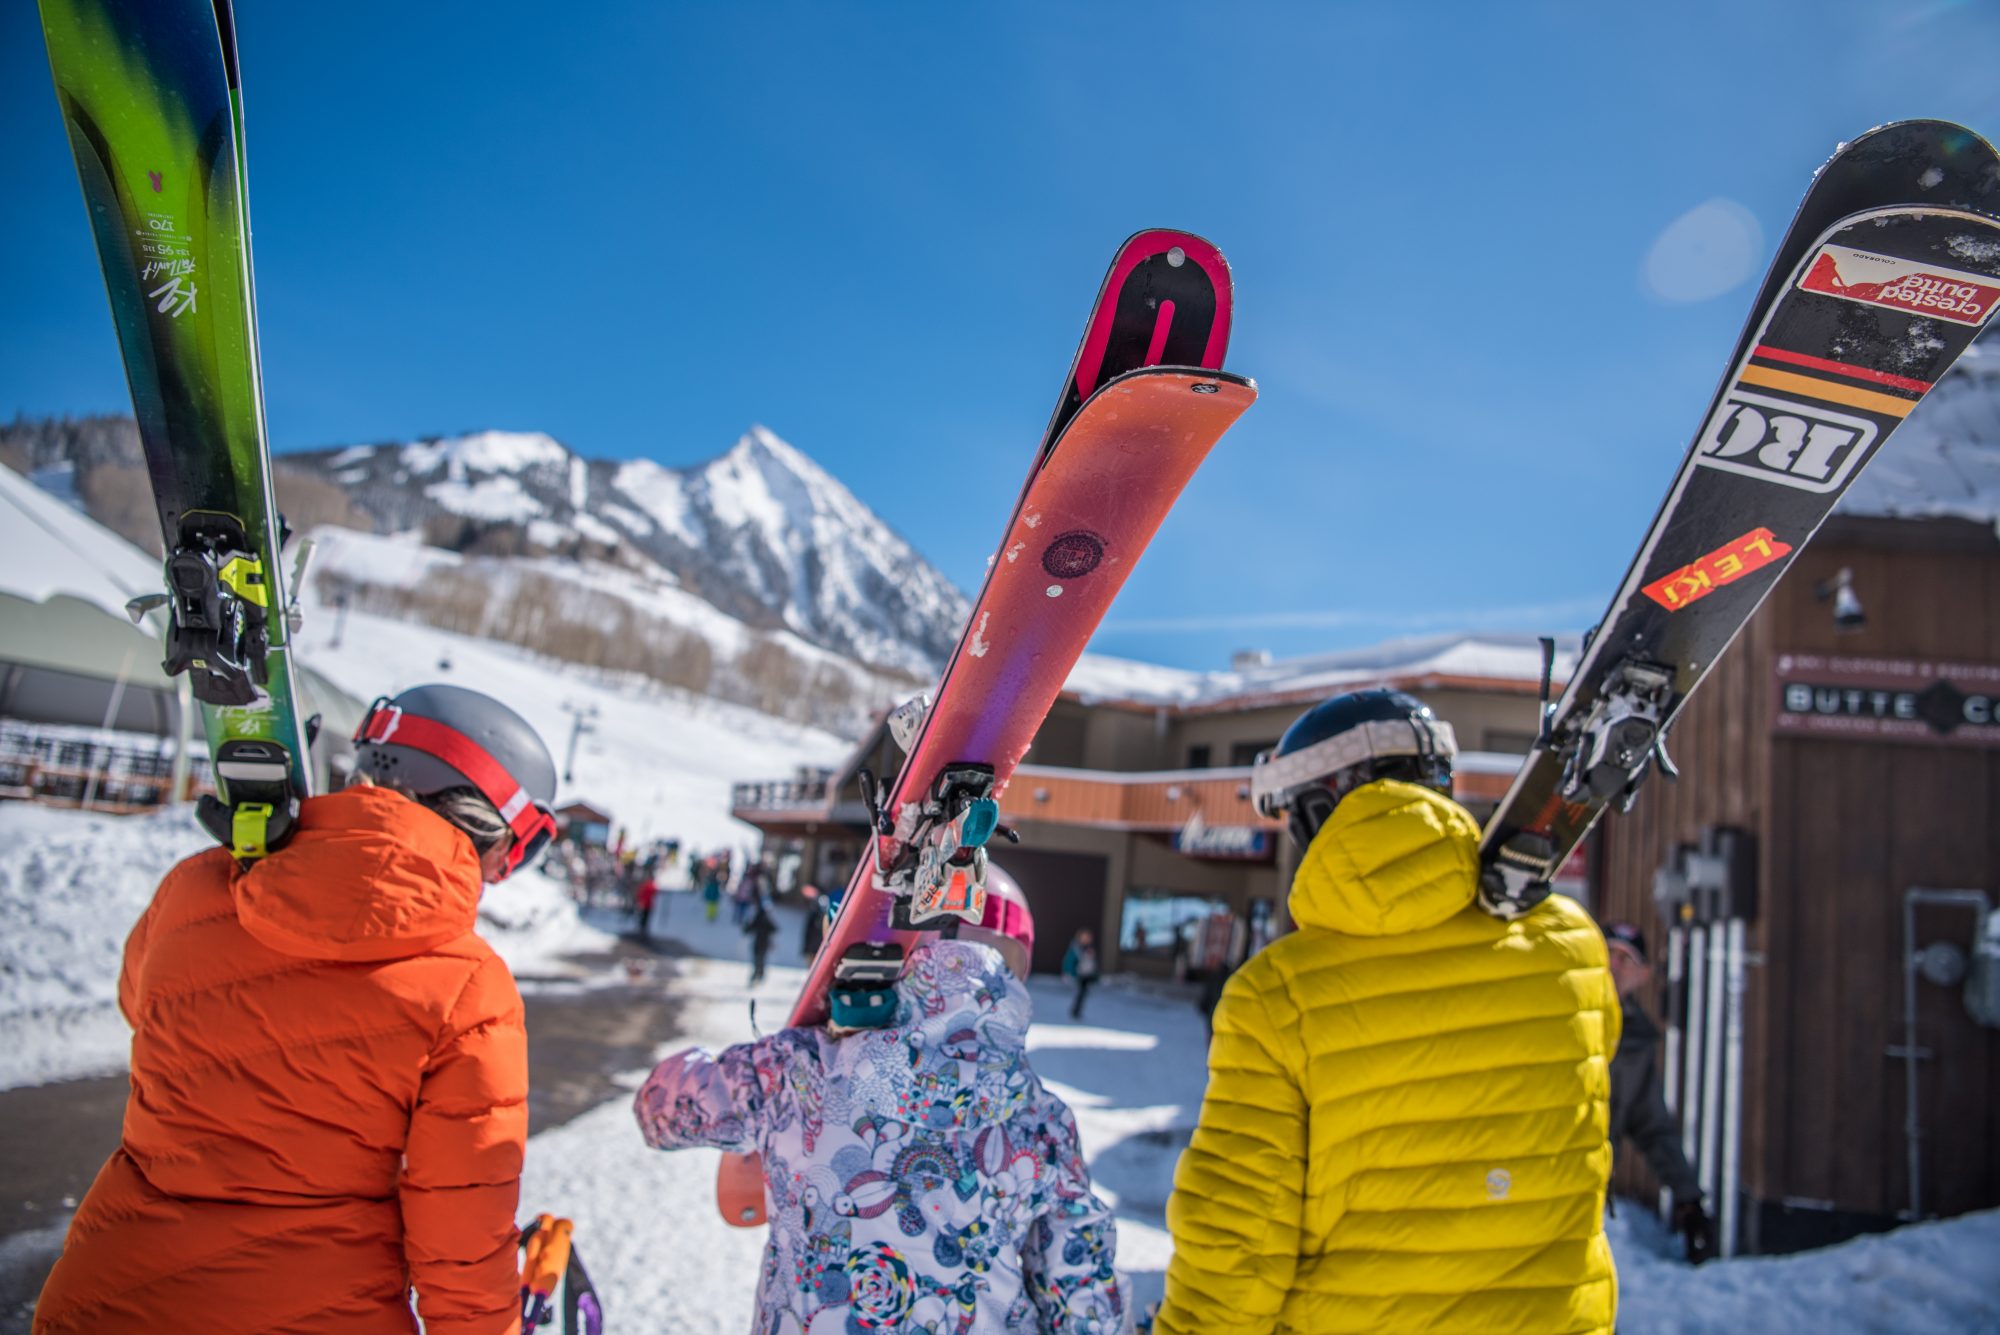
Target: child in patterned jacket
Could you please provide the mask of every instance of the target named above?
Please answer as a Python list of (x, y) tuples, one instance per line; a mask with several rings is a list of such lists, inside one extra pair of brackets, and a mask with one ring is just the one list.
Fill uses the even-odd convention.
[(1032, 1073), (1023, 1048), (1031, 1004), (1024, 983), (1034, 930), (1018, 887), (990, 872), (986, 920), (953, 939), (928, 938), (911, 952), (895, 990), (895, 1014), (887, 1026), (847, 1031), (834, 1027), (789, 1028), (714, 1055), (696, 1047), (662, 1062), (639, 1091), (634, 1108), (647, 1143), (662, 1150), (701, 1146), (762, 1154), (771, 1226), (758, 1289), (756, 1331), (801, 1335), (966, 1335), (1026, 1331), (1109, 1333), (1130, 1328), (1115, 1266), (1115, 1228), (1110, 1209), (1093, 1193), (1070, 1109)]

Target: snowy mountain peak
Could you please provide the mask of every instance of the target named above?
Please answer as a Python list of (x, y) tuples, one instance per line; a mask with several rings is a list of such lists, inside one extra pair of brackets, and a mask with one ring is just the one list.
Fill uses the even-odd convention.
[(459, 436), (423, 441), (402, 447), (401, 464), (413, 474), (428, 475), (443, 467), (450, 478), (461, 479), (468, 473), (493, 474), (517, 474), (534, 467), (566, 465), (571, 458), (570, 450), (546, 434), (490, 430)]
[(968, 607), (962, 594), (829, 472), (766, 426), (753, 424), (724, 454), (688, 469), (674, 469), (649, 460), (587, 461), (542, 432), (483, 431), (414, 442), (287, 456), (286, 464), (324, 472), (384, 532), (418, 531), (454, 551), (566, 554), (655, 573), (755, 629), (787, 629), (815, 644), (876, 666), (922, 676), (934, 671), (948, 652)]

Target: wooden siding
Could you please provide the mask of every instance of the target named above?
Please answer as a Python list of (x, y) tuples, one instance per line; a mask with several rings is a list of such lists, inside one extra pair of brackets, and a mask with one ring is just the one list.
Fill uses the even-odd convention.
[[(1907, 1205), (1903, 1064), (1887, 1050), (1903, 1042), (1902, 896), (1912, 886), (1982, 889), (2000, 899), (2000, 750), (1772, 735), (1776, 656), (1788, 652), (2000, 663), (2000, 549), (1989, 530), (1968, 524), (1837, 520), (1808, 552), (1692, 700), (1669, 741), (1683, 780), (1651, 780), (1631, 814), (1606, 819), (1599, 916), (1640, 922), (1657, 943), (1665, 929), (1652, 904), (1652, 877), (1677, 843), (1694, 843), (1709, 825), (1735, 825), (1757, 836), (1759, 911), (1750, 928), (1744, 1054), (1743, 1187), (1754, 1201), (1804, 1200), (1863, 1214), (1891, 1216)], [(2000, 1204), (2000, 1031), (1978, 1027), (1964, 1012), (1960, 990), (1919, 982), (1918, 1044), (1932, 1053), (1919, 1072), (1926, 1212), (1950, 1214)], [(1839, 631), (1813, 587), (1844, 566), (1850, 570), (1868, 621), (1859, 631)], [(1918, 942), (1970, 940), (1970, 914), (1963, 910), (1921, 910)], [(1651, 1181), (1625, 1154), (1620, 1189), (1645, 1192)], [(1648, 1006), (1660, 1014), (1663, 967)]]
[(1259, 817), (1247, 796), (1249, 781), (1247, 774), (1231, 774), (1217, 778), (1160, 778), (1148, 776), (1090, 776), (1023, 765), (1018, 769), (1001, 797), (1002, 818), (1131, 830), (1178, 831), (1197, 810), (1208, 825), (1250, 826), (1279, 830), (1281, 823)]

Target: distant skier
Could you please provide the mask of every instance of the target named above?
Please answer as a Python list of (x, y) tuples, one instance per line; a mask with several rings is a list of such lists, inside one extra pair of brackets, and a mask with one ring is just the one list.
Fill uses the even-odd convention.
[(1665, 1107), (1655, 1066), (1660, 1030), (1637, 998), (1652, 976), (1643, 932), (1631, 923), (1613, 923), (1604, 929), (1611, 970), (1622, 1004), (1623, 1030), (1611, 1067), (1611, 1139), (1615, 1150), (1624, 1138), (1636, 1145), (1662, 1183), (1673, 1195), (1672, 1227), (1684, 1238), (1687, 1259), (1697, 1266), (1715, 1255), (1714, 1231), (1695, 1172), (1684, 1155), (1680, 1130), (1673, 1114)]
[(660, 1064), (640, 1091), (634, 1108), (647, 1143), (666, 1150), (702, 1146), (762, 1154), (770, 1206), (770, 1230), (759, 1287), (755, 1330), (981, 1335), (1020, 1331), (1114, 1332), (1125, 1328), (1125, 1299), (1114, 1271), (1116, 1236), (1111, 1210), (1092, 1192), (1072, 1115), (1033, 1075), (1024, 1047), (1031, 1002), (1023, 983), (1032, 953), (1033, 923), (1019, 889), (995, 872), (982, 926), (962, 928), (956, 939), (922, 938), (889, 995), (836, 989), (832, 1025), (784, 1030), (718, 1055), (693, 1048)]
[(743, 927), (749, 919), (753, 906), (761, 902), (764, 895), (765, 869), (761, 861), (751, 861), (743, 870), (732, 896), (732, 910), (736, 927)]
[(823, 894), (816, 886), (809, 884), (802, 888), (806, 911), (802, 920), (800, 946), (801, 957), (809, 963), (816, 955), (824, 938), (828, 907)]
[(751, 938), (752, 968), (748, 985), (755, 986), (764, 980), (771, 943), (778, 930), (778, 926), (765, 901), (759, 899), (754, 906), (750, 919), (742, 931)]
[(635, 930), (640, 939), (651, 939), (650, 922), (660, 892), (655, 874), (648, 872), (643, 875), (634, 893)]
[(1481, 875), (1479, 826), (1452, 798), (1452, 730), (1404, 693), (1370, 690), (1335, 697), (1304, 713), (1252, 772), (1259, 811), (1286, 818), (1302, 854), (1288, 903), (1299, 930), (1265, 945), (1230, 977), (1213, 1018), (1209, 1084), (1192, 1142), (1179, 1161), (1166, 1217), (1174, 1243), (1156, 1333), (1405, 1330), (1611, 1332), (1617, 1281), (1601, 1221), (1608, 1178), (1609, 1065), (1620, 1017), (1601, 935), (1578, 905), (1518, 876)]
[(1075, 991), (1069, 1014), (1072, 1019), (1081, 1020), (1088, 990), (1099, 978), (1099, 965), (1092, 932), (1084, 928), (1078, 931), (1065, 953), (1061, 967), (1062, 974), (1074, 981)]
[(705, 908), (705, 920), (712, 923), (716, 921), (722, 893), (722, 883), (725, 873), (720, 859), (713, 859), (703, 864), (701, 879), (700, 895)]
[(246, 867), (212, 847), (170, 870), (126, 943), (119, 1004), (133, 1030), (132, 1083), (120, 1144), (81, 1204), (35, 1313), (35, 1331), (415, 1332), (410, 1293), (428, 1330), (500, 1334), (518, 1329), (520, 1299), (515, 1225), (527, 1124), (527, 1057), (521, 998), (505, 965), (473, 930), (482, 883), (501, 880), (536, 855), (553, 831), (554, 763), (530, 725), (495, 700), (454, 686), (421, 686), (374, 705), (357, 735), (357, 787), (304, 801), (289, 843)]

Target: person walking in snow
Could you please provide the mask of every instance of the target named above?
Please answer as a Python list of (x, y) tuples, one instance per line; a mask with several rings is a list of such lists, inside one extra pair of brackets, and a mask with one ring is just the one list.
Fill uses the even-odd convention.
[(1623, 1029), (1611, 1067), (1611, 1140), (1615, 1150), (1627, 1138), (1637, 1147), (1661, 1182), (1673, 1195), (1672, 1227), (1683, 1236), (1687, 1259), (1697, 1266), (1715, 1255), (1714, 1231), (1696, 1174), (1684, 1154), (1681, 1133), (1674, 1116), (1665, 1106), (1655, 1063), (1660, 1031), (1637, 997), (1652, 977), (1644, 933), (1633, 924), (1620, 922), (1604, 927), (1610, 966), (1621, 1002)]
[(1087, 992), (1099, 977), (1099, 966), (1093, 935), (1087, 928), (1078, 931), (1065, 953), (1061, 966), (1062, 975), (1073, 980), (1075, 991), (1069, 1014), (1073, 1020), (1081, 1020)]
[(1252, 770), (1259, 812), (1284, 819), (1302, 855), (1288, 901), (1297, 929), (1247, 959), (1227, 982), (1214, 1016), (1207, 1092), (1166, 1209), (1174, 1245), (1155, 1333), (1522, 1330), (1553, 1335), (1613, 1330), (1617, 1285), (1602, 1222), (1609, 1172), (1610, 1062), (1621, 1020), (1603, 939), (1582, 908), (1520, 872), (1481, 871), (1479, 825), (1452, 798), (1453, 732), (1414, 697), (1378, 688), (1335, 697), (1304, 713)]
[(752, 969), (748, 985), (754, 986), (763, 981), (771, 943), (778, 930), (778, 925), (764, 900), (760, 899), (756, 902), (751, 918), (742, 931), (751, 938)]
[(720, 860), (716, 858), (703, 863), (700, 894), (704, 904), (705, 920), (712, 923), (716, 921), (722, 894), (722, 882), (724, 874)]
[(808, 962), (814, 959), (824, 938), (828, 912), (828, 906), (823, 894), (815, 885), (807, 884), (802, 891), (806, 910), (801, 925), (800, 952), (803, 959)]
[(747, 923), (753, 907), (763, 901), (765, 870), (761, 861), (751, 861), (743, 870), (733, 894), (733, 911), (735, 925), (741, 928)]
[(991, 1335), (1019, 1331), (1114, 1332), (1125, 1328), (1125, 1299), (1114, 1271), (1116, 1236), (1111, 1210), (1093, 1193), (1070, 1109), (1037, 1080), (1024, 1052), (1031, 1003), (1023, 983), (1032, 953), (1033, 923), (1020, 892), (996, 870), (989, 872), (987, 911), (980, 927), (963, 927), (955, 938), (921, 936), (889, 997), (835, 989), (833, 1024), (784, 1030), (713, 1056), (698, 1048), (674, 1056), (656, 1068), (635, 1099), (635, 1113), (647, 1143), (662, 1150), (703, 1146), (762, 1155), (771, 1222), (757, 1298), (756, 1332), (845, 1331), (884, 1335)]
[(650, 939), (650, 921), (659, 893), (656, 877), (650, 871), (643, 875), (634, 893), (635, 931), (642, 940)]
[(304, 799), (288, 842), (252, 863), (211, 847), (170, 870), (127, 941), (118, 1002), (135, 1035), (122, 1141), (83, 1199), (35, 1311), (35, 1331), (415, 1332), (418, 1313), (428, 1330), (500, 1335), (518, 1330), (520, 1303), (515, 1221), (527, 1127), (527, 1052), (521, 999), (505, 964), (473, 930), (483, 883), (499, 882), (535, 856), (554, 832), (555, 764), (533, 728), (502, 704), (475, 692), (443, 685), (418, 687), (374, 704), (356, 737), (358, 781), (341, 793)]

